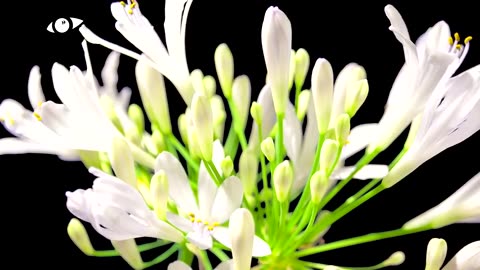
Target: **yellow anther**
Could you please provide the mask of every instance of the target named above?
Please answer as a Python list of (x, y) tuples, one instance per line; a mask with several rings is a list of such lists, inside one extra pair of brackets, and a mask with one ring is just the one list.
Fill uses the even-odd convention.
[(454, 36), (455, 39), (458, 43), (460, 40), (460, 35), (457, 33), (455, 33)]
[(460, 50), (462, 47), (462, 45), (458, 44), (456, 45), (456, 49)]
[(43, 102), (42, 101), (38, 101), (37, 106), (39, 109), (43, 104)]
[(214, 229), (214, 226), (210, 225), (212, 226), (208, 226), (207, 228), (210, 232), (211, 231)]
[(33, 112), (34, 117), (39, 121), (42, 121), (42, 117), (36, 112)]
[(215, 227), (221, 225), (217, 222), (215, 222), (211, 225)]
[(135, 8), (136, 4), (136, 2), (132, 2), (130, 5), (130, 9), (131, 9)]
[(120, 3), (124, 8), (126, 5), (127, 4), (123, 1), (120, 1)]
[(209, 223), (210, 222), (206, 221), (202, 223), (205, 225), (209, 225)]
[(452, 37), (450, 36), (448, 39), (449, 45), (453, 45), (454, 41)]
[(345, 143), (345, 145), (348, 145), (350, 142), (348, 139)]
[(196, 219), (195, 222), (198, 223), (203, 223), (201, 219)]
[(132, 15), (133, 14), (133, 10), (131, 9), (129, 9), (128, 12), (128, 14)]
[(195, 214), (193, 213), (189, 213), (188, 216), (192, 218), (195, 218)]
[(464, 39), (464, 44), (465, 44), (469, 43), (472, 39), (472, 36), (469, 36)]
[(15, 120), (13, 118), (9, 117), (8, 116), (7, 120), (10, 125), (14, 125), (15, 124)]

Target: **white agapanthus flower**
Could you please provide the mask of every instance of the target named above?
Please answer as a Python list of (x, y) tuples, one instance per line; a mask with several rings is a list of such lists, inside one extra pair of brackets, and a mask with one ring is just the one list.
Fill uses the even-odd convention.
[(469, 47), (470, 36), (466, 38), (462, 46), (459, 35), (455, 33), (455, 40), (451, 39), (449, 26), (442, 20), (429, 29), (419, 38), (415, 44), (411, 41), (406, 24), (397, 10), (391, 5), (385, 6), (385, 12), (391, 24), (390, 29), (403, 47), (405, 55), (405, 64), (401, 69), (393, 85), (386, 105), (385, 112), (379, 124), (379, 131), (374, 134), (368, 151), (383, 150), (389, 146), (398, 136), (423, 109), (432, 92), (438, 84), (451, 77), (466, 57)]
[[(164, 23), (166, 47), (148, 20), (141, 13), (138, 2), (134, 0), (129, 0), (126, 2), (118, 2), (112, 3), (111, 8), (112, 15), (117, 21), (115, 25), (117, 30), (128, 40), (134, 45), (150, 60), (153, 67), (155, 68), (172, 82), (179, 91), (186, 103), (190, 104), (193, 94), (193, 89), (190, 84), (189, 79), (190, 72), (187, 63), (185, 49), (185, 37), (187, 17), (193, 0), (167, 0), (165, 4), (165, 21)], [(97, 36), (84, 25), (79, 28), (85, 39), (92, 43), (101, 45), (139, 60), (142, 56), (102, 39)]]
[(394, 167), (383, 181), (383, 184), (388, 187), (393, 185), (409, 174), (425, 162), (446, 149), (455, 145), (467, 139), (480, 129), (480, 64), (450, 79), (444, 85), (439, 85), (430, 98), (424, 110), (420, 125), (416, 133), (415, 138), (408, 151)]
[(130, 185), (118, 178), (105, 173), (95, 168), (90, 168), (89, 171), (97, 177), (93, 184), (92, 188), (87, 190), (79, 189), (73, 192), (67, 192), (67, 207), (72, 214), (86, 222), (90, 223), (97, 232), (108, 239), (116, 241), (142, 237), (149, 237), (168, 240), (175, 242), (182, 242), (184, 238), (182, 233), (166, 222), (158, 219), (154, 212), (147, 206), (141, 194)]
[(480, 265), (480, 241), (476, 241), (467, 245), (460, 250), (441, 270), (475, 270), (479, 269)]
[(458, 190), (440, 204), (411, 220), (404, 225), (404, 228), (415, 228), (429, 225), (436, 229), (453, 223), (480, 223), (480, 173), (478, 173)]
[(107, 151), (112, 139), (118, 132), (112, 124), (102, 109), (97, 91), (95, 87), (88, 51), (84, 41), (83, 45), (87, 63), (87, 71), (85, 75), (77, 66), (72, 66), (69, 70), (60, 64), (55, 63), (52, 68), (52, 78), (56, 94), (64, 104), (58, 104), (51, 101), (46, 101), (40, 83), (40, 74), (37, 66), (32, 69), (29, 80), (29, 99), (34, 109), (33, 113), (14, 100), (4, 100), (0, 106), (0, 115), (6, 128), (20, 139), (8, 138), (0, 144), (0, 153), (39, 153), (58, 154), (62, 157), (66, 155), (76, 157), (76, 150)]
[[(233, 176), (226, 178), (218, 188), (202, 163), (199, 171), (198, 186), (198, 204), (197, 202), (188, 177), (183, 168), (181, 163), (170, 152), (162, 152), (157, 158), (155, 172), (163, 171), (169, 181), (169, 193), (171, 198), (176, 204), (180, 212), (179, 215), (171, 213), (167, 213), (167, 219), (174, 225), (186, 233), (187, 233), (187, 240), (201, 249), (208, 249), (212, 247), (213, 243), (212, 237), (227, 247), (231, 247), (231, 241), (229, 240), (228, 229), (222, 225), (226, 223), (233, 212), (241, 206), (243, 195), (243, 189), (241, 181), (237, 177)], [(259, 257), (265, 256), (270, 254), (270, 249), (267, 243), (255, 236), (253, 252), (253, 255)], [(214, 142), (213, 153), (213, 160), (218, 171), (220, 171), (220, 163), (224, 158), (223, 148), (218, 140)]]

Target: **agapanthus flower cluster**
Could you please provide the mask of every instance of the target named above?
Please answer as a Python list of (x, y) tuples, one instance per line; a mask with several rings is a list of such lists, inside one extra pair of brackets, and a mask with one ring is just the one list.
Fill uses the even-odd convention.
[[(365, 69), (357, 63), (350, 63), (336, 76), (328, 59), (311, 59), (306, 49), (292, 49), (292, 27), (287, 15), (275, 6), (266, 10), (261, 33), (261, 44), (267, 69), (265, 85), (255, 100), (248, 76), (235, 76), (233, 56), (227, 44), (220, 44), (213, 57), (218, 78), (188, 68), (185, 50), (185, 36), (188, 13), (193, 0), (165, 0), (165, 43), (141, 12), (138, 1), (112, 3), (111, 12), (116, 20), (115, 28), (138, 49), (139, 53), (126, 49), (102, 39), (84, 25), (80, 27), (87, 69), (83, 71), (75, 66), (68, 68), (55, 62), (51, 71), (55, 91), (61, 103), (46, 100), (40, 82), (41, 75), (38, 66), (31, 70), (28, 86), (28, 95), (32, 108), (28, 109), (10, 98), (0, 104), (0, 117), (5, 128), (16, 137), (0, 139), (0, 154), (42, 153), (56, 155), (65, 161), (81, 161), (96, 178), (90, 188), (66, 192), (67, 208), (74, 216), (68, 226), (68, 234), (81, 251), (90, 257), (121, 256), (133, 269), (143, 269), (158, 265), (178, 253), (178, 260), (163, 267), (173, 270), (190, 269), (195, 259), (202, 269), (213, 270), (211, 259), (217, 257), (221, 262), (215, 269), (248, 270), (255, 264), (255, 269), (352, 269), (349, 265), (335, 266), (309, 261), (307, 256), (330, 250), (423, 231), (463, 222), (480, 222), (480, 172), (442, 203), (394, 230), (325, 243), (323, 237), (334, 223), (377, 194), (392, 187), (425, 162), (442, 151), (463, 141), (480, 129), (480, 64), (454, 76), (469, 50), (471, 36), (462, 40), (458, 34), (451, 35), (448, 24), (440, 20), (413, 43), (401, 15), (392, 5), (385, 6), (385, 12), (391, 24), (390, 29), (403, 47), (405, 62), (393, 84), (384, 114), (379, 123), (368, 123), (352, 127), (350, 123), (368, 96), (369, 86)], [(478, 241), (467, 246), (442, 268), (446, 252), (446, 242), (441, 239), (432, 239), (427, 248), (426, 270), (480, 269), (480, 251)], [(137, 59), (135, 75), (143, 106), (130, 103), (131, 89), (117, 89), (119, 59), (121, 54)], [(403, 149), (390, 165), (369, 163), (387, 148), (410, 125), (410, 131)], [(87, 43), (100, 45), (112, 50), (101, 73), (101, 85), (94, 76)], [(329, 211), (324, 206), (353, 179), (367, 180), (367, 184), (337, 208)], [(177, 119), (171, 119), (167, 92), (164, 78), (172, 82), (185, 102), (185, 112)], [(94, 248), (84, 227), (87, 223), (112, 243), (114, 250), (98, 250)], [(405, 259), (403, 252), (394, 252), (388, 259), (364, 270), (400, 265)], [(157, 258), (145, 262), (141, 253), (153, 249), (162, 250)], [(352, 166), (345, 166), (345, 160), (365, 149), (365, 154)], [(155, 239), (146, 244), (136, 245), (137, 238)], [(248, 120), (253, 122), (251, 130), (246, 130)], [(311, 67), (312, 75), (306, 78)]]

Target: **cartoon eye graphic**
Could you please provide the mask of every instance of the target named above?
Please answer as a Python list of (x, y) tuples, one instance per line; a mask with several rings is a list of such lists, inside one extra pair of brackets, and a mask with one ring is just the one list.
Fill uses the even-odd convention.
[(66, 17), (68, 18), (58, 18), (55, 22), (51, 22), (48, 26), (46, 30), (52, 33), (65, 33), (70, 30), (74, 29), (84, 22), (83, 21), (83, 20), (75, 18), (71, 18)]

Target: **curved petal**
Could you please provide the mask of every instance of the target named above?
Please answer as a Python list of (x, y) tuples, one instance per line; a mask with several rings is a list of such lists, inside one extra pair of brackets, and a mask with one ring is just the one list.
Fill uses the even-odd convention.
[(218, 189), (215, 196), (210, 214), (212, 222), (217, 222), (220, 224), (222, 224), (228, 220), (233, 211), (240, 207), (243, 197), (243, 187), (241, 181), (236, 176), (232, 176), (223, 181), (223, 182)]
[(66, 192), (67, 201), (66, 205), (68, 210), (74, 215), (79, 218), (87, 222), (92, 223), (93, 221), (93, 217), (91, 213), (91, 204), (92, 190), (90, 189), (85, 190), (81, 189), (77, 189), (76, 191), (72, 192)]
[(35, 66), (31, 69), (28, 82), (28, 95), (30, 103), (33, 109), (39, 106), (44, 102), (45, 102), (45, 97), (42, 89), (41, 82), (41, 76), (39, 66)]
[(231, 260), (227, 260), (229, 261), (225, 261), (221, 263), (216, 267), (215, 266), (214, 270), (232, 270), (233, 268), (233, 261)]
[(193, 232), (192, 222), (182, 217), (177, 215), (170, 212), (166, 212), (167, 220), (176, 227), (185, 232)]
[(378, 124), (365, 124), (359, 125), (353, 128), (348, 138), (348, 144), (343, 147), (341, 156), (340, 160), (344, 160), (350, 157), (360, 151), (368, 145), (372, 137), (372, 134), (375, 134), (376, 130), (377, 130)]
[(193, 194), (188, 177), (183, 168), (182, 164), (171, 153), (163, 151), (156, 159), (155, 168), (155, 172), (162, 170), (164, 171), (167, 177), (169, 185), (169, 194), (171, 198), (177, 205), (181, 210), (187, 213), (197, 213), (198, 209), (194, 194)]
[(29, 153), (50, 154), (64, 156), (68, 156), (75, 160), (75, 158), (78, 158), (78, 154), (76, 154), (76, 151), (69, 151), (66, 149), (43, 144), (20, 139), (16, 138), (2, 138), (0, 141), (0, 155), (9, 154), (24, 154)]
[(167, 268), (167, 270), (192, 270), (192, 268), (183, 262), (181, 261), (176, 261), (174, 262), (169, 264)]
[(206, 169), (203, 160), (201, 162), (198, 174), (198, 205), (200, 213), (200, 219), (208, 219), (210, 216), (210, 214), (217, 190), (217, 187), (214, 181)]
[(283, 142), (288, 156), (293, 162), (295, 165), (298, 161), (302, 143), (302, 126), (299, 120), (296, 115), (294, 106), (289, 102), (287, 106), (284, 122), (284, 130), (283, 132), (284, 138)]
[[(252, 255), (254, 257), (262, 257), (267, 256), (271, 254), (271, 250), (269, 246), (265, 241), (260, 238), (256, 236), (254, 236)], [(229, 229), (225, 227), (216, 227), (212, 232), (212, 236), (219, 242), (223, 245), (229, 248), (231, 248), (232, 244), (230, 236)]]
[(213, 240), (211, 235), (207, 232), (203, 231), (199, 232), (195, 231), (196, 232), (191, 232), (187, 234), (187, 240), (191, 243), (198, 247), (199, 249), (203, 250), (212, 248), (213, 244)]
[(469, 244), (460, 250), (441, 270), (477, 270), (480, 265), (480, 241), (476, 241)]
[[(356, 179), (362, 180), (382, 178), (386, 176), (389, 170), (387, 165), (376, 165), (370, 164), (365, 166), (357, 172), (353, 178)], [(335, 170), (331, 177), (335, 179), (342, 180), (348, 177), (355, 170), (355, 166), (349, 166), (347, 167), (343, 167)]]

